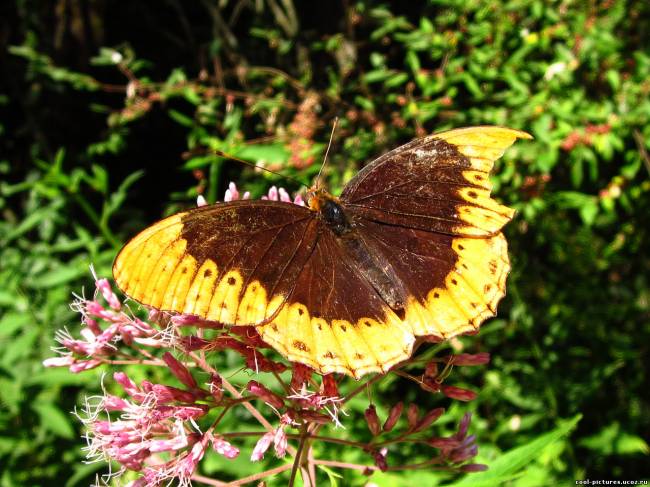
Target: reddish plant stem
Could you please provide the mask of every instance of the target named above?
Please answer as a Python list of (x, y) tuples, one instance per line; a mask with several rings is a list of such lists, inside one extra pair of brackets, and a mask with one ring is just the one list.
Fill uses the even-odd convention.
[(191, 477), (198, 482), (202, 482), (208, 485), (219, 486), (227, 486), (232, 487), (239, 486), (254, 482), (263, 479), (263, 478), (283, 472), (292, 468), (292, 464), (287, 464), (262, 472), (230, 482), (225, 482), (219, 481), (196, 474)]

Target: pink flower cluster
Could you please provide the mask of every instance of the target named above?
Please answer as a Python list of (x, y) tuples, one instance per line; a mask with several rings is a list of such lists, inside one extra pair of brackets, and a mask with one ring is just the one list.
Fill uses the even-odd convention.
[[(77, 297), (72, 306), (81, 316), (80, 338), (75, 338), (67, 331), (57, 333), (59, 357), (45, 360), (44, 366), (66, 366), (74, 373), (101, 366), (159, 367), (167, 369), (175, 385), (155, 383), (147, 380), (135, 381), (122, 370), (112, 373), (113, 381), (102, 396), (88, 398), (80, 417), (86, 428), (88, 459), (119, 463), (120, 469), (113, 476), (132, 470), (141, 476), (130, 485), (148, 487), (170, 484), (189, 485), (193, 479), (206, 479), (198, 474), (200, 462), (210, 450), (230, 460), (237, 457), (241, 448), (250, 448), (250, 461), (260, 462), (271, 448), (277, 458), (292, 457), (292, 461), (241, 479), (240, 483), (257, 481), (268, 475), (289, 471), (290, 486), (299, 472), (305, 482), (314, 485), (317, 464), (363, 471), (433, 468), (469, 472), (484, 469), (484, 465), (467, 463), (477, 455), (476, 437), (468, 434), (470, 415), (465, 416), (452, 436), (433, 436), (427, 433), (446, 410), (440, 406), (421, 413), (418, 405), (399, 402), (390, 406), (382, 424), (374, 402), (364, 412), (370, 434), (361, 432), (357, 438), (345, 435), (341, 416), (349, 400), (372, 389), (373, 384), (392, 374), (411, 381), (426, 391), (466, 402), (477, 396), (475, 392), (444, 383), (454, 366), (473, 366), (487, 364), (490, 358), (487, 353), (450, 355), (429, 360), (418, 375), (405, 372), (420, 363), (415, 357), (387, 374), (368, 377), (361, 384), (350, 378), (333, 374), (321, 376), (305, 365), (285, 362), (263, 341), (254, 327), (228, 327), (187, 315), (171, 316), (151, 309), (148, 320), (138, 318), (115, 294), (107, 280), (95, 278), (96, 290), (91, 300)], [(343, 444), (358, 450), (369, 459), (367, 464), (352, 464), (332, 459), (315, 458), (313, 446), (317, 442)], [(420, 464), (391, 465), (390, 450), (406, 440), (437, 450), (428, 461)], [(213, 355), (230, 351), (242, 356), (242, 369), (255, 378), (245, 378), (236, 386), (209, 364)], [(236, 409), (242, 409), (261, 426), (253, 431), (225, 431), (221, 420)], [(266, 198), (303, 205), (299, 198), (292, 200), (285, 191), (272, 188)], [(239, 199), (240, 195), (235, 185), (230, 185), (225, 200)], [(323, 433), (329, 427), (331, 437)]]

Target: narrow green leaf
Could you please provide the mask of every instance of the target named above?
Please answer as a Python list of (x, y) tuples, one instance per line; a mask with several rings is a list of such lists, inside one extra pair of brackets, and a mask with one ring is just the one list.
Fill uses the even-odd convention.
[(541, 455), (544, 450), (550, 445), (568, 435), (575, 427), (583, 415), (577, 415), (571, 419), (565, 421), (553, 431), (549, 432), (526, 444), (506, 452), (489, 465), (489, 470), (479, 473), (469, 474), (459, 481), (449, 485), (446, 487), (463, 487), (467, 486), (478, 487), (487, 486), (491, 487), (499, 485), (502, 482), (510, 479), (523, 472), (528, 465)]

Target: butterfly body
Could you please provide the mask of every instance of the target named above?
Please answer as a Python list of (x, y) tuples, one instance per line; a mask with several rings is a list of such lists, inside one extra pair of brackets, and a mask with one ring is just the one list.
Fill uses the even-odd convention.
[(115, 260), (114, 275), (119, 286), (134, 299), (161, 310), (195, 315), (227, 325), (255, 326), (263, 339), (291, 360), (304, 363), (323, 373), (341, 372), (358, 377), (369, 372), (382, 372), (411, 355), (417, 336), (432, 336), (441, 340), (476, 329), (484, 319), (495, 314), (496, 305), (505, 292), (505, 279), (509, 269), (506, 243), (500, 229), (512, 218), (514, 212), (491, 199), (489, 175), (493, 162), (517, 137), (530, 138), (526, 133), (498, 127), (476, 127), (445, 132), (414, 141), (386, 154), (362, 169), (336, 198), (317, 186), (308, 195), (308, 207), (273, 201), (232, 201), (176, 214), (146, 229), (127, 244)]

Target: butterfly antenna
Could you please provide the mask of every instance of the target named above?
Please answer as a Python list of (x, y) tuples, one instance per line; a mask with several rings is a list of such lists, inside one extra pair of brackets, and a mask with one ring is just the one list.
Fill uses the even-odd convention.
[(334, 120), (330, 137), (327, 149), (325, 154), (323, 163), (317, 175), (315, 185), (317, 188), (320, 187), (320, 178), (324, 168), (326, 165), (328, 156), (332, 143), (334, 134), (338, 124), (338, 117), (335, 117)]
[(236, 157), (219, 150), (213, 150), (209, 152), (224, 158), (233, 160), (252, 167), (262, 170), (280, 177), (285, 178), (294, 182), (309, 189), (309, 186), (296, 178), (286, 175), (279, 173), (264, 167), (242, 159)]

